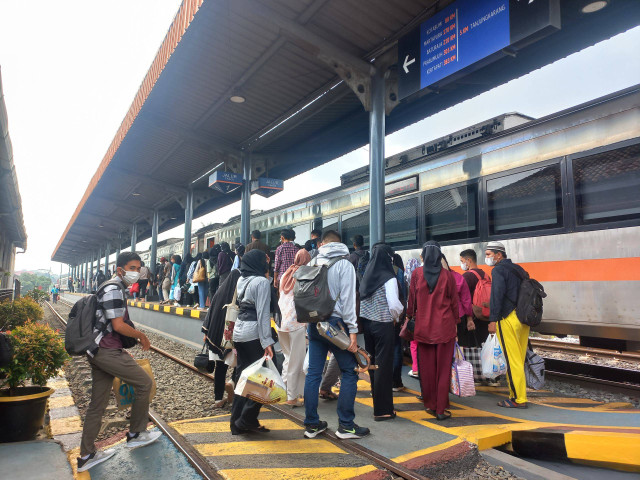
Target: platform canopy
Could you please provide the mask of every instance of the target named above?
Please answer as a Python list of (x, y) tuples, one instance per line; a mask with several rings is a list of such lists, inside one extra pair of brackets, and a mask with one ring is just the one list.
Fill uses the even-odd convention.
[(153, 211), (158, 209), (160, 233), (184, 222), (184, 205), (187, 189), (193, 189), (193, 212), (195, 218), (238, 200), (241, 193), (221, 194), (208, 188), (208, 174), (213, 168), (242, 173), (241, 155), (251, 155), (253, 177), (266, 176), (285, 180), (363, 146), (368, 142), (367, 97), (370, 77), (378, 68), (387, 68), (386, 134), (390, 133), (640, 24), (639, 3), (634, 0), (610, 0), (606, 7), (593, 13), (583, 13), (584, 6), (595, 2), (583, 0), (559, 0), (562, 29), (517, 51), (507, 51), (500, 59), (457, 80), (397, 102), (396, 63), (398, 40), (453, 2), (449, 0), (184, 0), (133, 102), (52, 255), (52, 260), (74, 264), (109, 241), (113, 252), (118, 241), (125, 246), (133, 223), (137, 223), (137, 241), (150, 238)]

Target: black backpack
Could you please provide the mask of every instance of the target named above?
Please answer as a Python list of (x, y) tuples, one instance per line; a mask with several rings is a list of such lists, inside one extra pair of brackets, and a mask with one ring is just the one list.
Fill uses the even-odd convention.
[(516, 307), (516, 314), (520, 322), (531, 327), (536, 327), (541, 323), (543, 312), (543, 299), (547, 296), (542, 285), (536, 280), (531, 278), (527, 272), (521, 273), (519, 269), (509, 265), (508, 267), (521, 281), (518, 297), (515, 303)]
[(294, 301), (297, 317), (297, 321), (301, 323), (315, 323), (324, 321), (331, 316), (339, 296), (335, 300), (331, 298), (328, 282), (328, 271), (336, 262), (349, 258), (345, 256), (340, 256), (332, 259), (326, 264), (319, 266), (317, 264), (317, 257), (312, 260), (310, 265), (300, 266), (294, 274), (296, 280), (293, 291)]
[[(75, 303), (69, 314), (67, 326), (65, 333), (65, 350), (71, 355), (83, 355), (88, 352), (95, 354), (98, 349), (97, 339), (105, 330), (94, 331), (96, 324), (96, 314), (98, 306), (97, 294), (91, 294), (83, 297)], [(132, 338), (121, 335), (121, 338), (124, 348), (131, 348), (136, 344), (136, 340)], [(100, 286), (99, 290), (108, 285), (117, 285), (123, 292), (123, 296), (126, 298), (123, 286), (119, 280), (113, 279), (104, 283)], [(133, 323), (128, 320), (128, 324), (133, 327)]]

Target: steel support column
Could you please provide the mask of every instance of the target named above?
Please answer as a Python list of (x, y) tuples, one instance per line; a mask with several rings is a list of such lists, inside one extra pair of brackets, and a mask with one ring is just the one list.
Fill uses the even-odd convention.
[(250, 242), (250, 213), (251, 207), (250, 203), (251, 189), (251, 156), (244, 153), (242, 153), (244, 183), (242, 188), (241, 197), (241, 219), (240, 240), (245, 246)]
[(137, 224), (133, 222), (132, 226), (131, 235), (131, 251), (134, 252), (136, 251), (137, 239)]
[[(116, 262), (117, 264), (117, 259), (121, 252), (122, 237), (121, 233), (118, 233), (118, 240), (116, 248)], [(114, 271), (115, 273), (115, 269), (114, 267)]]
[(98, 247), (98, 251), (96, 265), (96, 272), (100, 271), (101, 269), (102, 253), (102, 249)]
[(157, 254), (157, 240), (159, 224), (159, 213), (157, 209), (153, 211), (152, 230), (152, 238), (150, 256), (150, 262), (149, 269), (155, 277), (156, 272)]
[(84, 265), (84, 275), (85, 291), (89, 291), (89, 258), (87, 255)]
[(190, 188), (187, 193), (186, 197), (185, 206), (185, 217), (184, 234), (183, 257), (183, 261), (191, 250), (191, 234), (193, 211), (193, 190)]
[(108, 278), (109, 276), (109, 272), (108, 274), (109, 266), (110, 248), (110, 244), (111, 243), (107, 242), (105, 252), (105, 276), (106, 274)]
[[(377, 73), (371, 77), (371, 109), (369, 119), (369, 131), (370, 145), (369, 149), (370, 165), (370, 223), (369, 230), (370, 234), (369, 245), (372, 246), (376, 243), (385, 241), (385, 151), (384, 145), (385, 139), (385, 83), (384, 78), (381, 74)], [(348, 245), (351, 239), (342, 239)]]

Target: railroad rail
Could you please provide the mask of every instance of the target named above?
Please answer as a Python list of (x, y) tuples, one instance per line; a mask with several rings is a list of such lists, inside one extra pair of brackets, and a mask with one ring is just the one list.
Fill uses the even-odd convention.
[[(221, 480), (223, 477), (219, 475), (206, 459), (199, 454), (180, 434), (163, 420), (157, 413), (150, 409), (149, 412), (149, 418), (163, 433), (185, 457), (189, 463), (205, 480)], [(46, 301), (44, 302), (65, 328), (67, 324), (66, 320), (57, 312), (51, 303)], [(64, 305), (71, 306), (68, 302), (62, 301)], [(152, 348), (155, 352), (159, 349)]]
[[(428, 478), (413, 471), (375, 452), (352, 441), (339, 439), (335, 434), (327, 430), (323, 434), (330, 442), (351, 453), (365, 458), (401, 478), (408, 480), (428, 480)], [(190, 464), (194, 466), (200, 473), (200, 458), (211, 469), (210, 464), (195, 451), (185, 439), (157, 416), (153, 416), (150, 410), (150, 416), (153, 422), (165, 433), (179, 450), (184, 453)], [(191, 364), (163, 350), (151, 345), (150, 350), (182, 366), (212, 382), (214, 381), (213, 375), (202, 372)], [(286, 417), (304, 427), (303, 418), (277, 405), (269, 405), (268, 408)], [(66, 323), (52, 305), (46, 302), (49, 307), (65, 326)], [(214, 477), (204, 477), (206, 478), (222, 478), (216, 473)], [(73, 306), (68, 302), (60, 301), (67, 306)]]
[(553, 350), (563, 352), (589, 355), (593, 357), (608, 358), (614, 358), (620, 360), (625, 360), (640, 361), (640, 353), (632, 352), (621, 352), (614, 350), (587, 347), (560, 341), (530, 338), (530, 342), (533, 347), (537, 347), (546, 350)]

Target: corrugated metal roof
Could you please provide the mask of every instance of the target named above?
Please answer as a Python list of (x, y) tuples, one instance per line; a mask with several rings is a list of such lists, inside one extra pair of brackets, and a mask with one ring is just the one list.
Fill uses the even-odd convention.
[[(318, 43), (340, 56), (350, 55), (361, 67), (394, 47), (397, 39), (452, 0), (232, 0), (184, 0), (133, 103), (51, 258), (70, 263), (121, 233), (126, 239), (132, 221), (138, 222), (138, 240), (149, 238), (151, 209), (160, 208), (161, 232), (182, 223), (183, 211), (178, 199), (193, 185), (196, 197), (194, 216), (199, 216), (239, 199), (239, 191), (225, 196), (206, 189), (206, 179), (191, 183), (221, 161), (231, 170), (240, 171), (239, 150), (252, 150), (255, 174), (263, 173), (268, 162), (270, 176), (287, 179), (362, 146), (368, 141), (368, 115), (353, 92), (318, 54)], [(639, 2), (618, 0), (594, 15), (579, 14), (579, 0), (561, 1), (563, 29), (519, 51), (517, 57), (506, 57), (442, 88), (439, 92), (402, 102), (386, 120), (388, 134), (437, 112), (639, 24)], [(113, 220), (95, 232), (83, 231), (83, 244), (71, 236), (78, 220), (89, 224), (94, 213)], [(243, 104), (231, 104), (228, 97), (237, 90), (247, 99)]]

